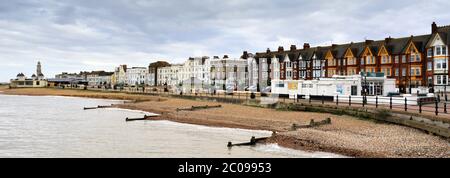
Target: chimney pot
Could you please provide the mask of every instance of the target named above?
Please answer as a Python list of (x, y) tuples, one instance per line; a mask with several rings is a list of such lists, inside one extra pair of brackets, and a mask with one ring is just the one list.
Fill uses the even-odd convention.
[(278, 51), (279, 52), (283, 52), (284, 50), (283, 46), (279, 46)]
[(310, 44), (308, 43), (304, 43), (303, 48), (304, 49), (309, 49), (310, 48)]
[(291, 51), (295, 51), (297, 49), (296, 46), (297, 45), (291, 45), (290, 49)]
[(436, 23), (434, 21), (432, 24), (432, 33), (436, 33), (438, 28)]
[(248, 57), (248, 52), (246, 51), (244, 51), (242, 57), (243, 59), (247, 59)]

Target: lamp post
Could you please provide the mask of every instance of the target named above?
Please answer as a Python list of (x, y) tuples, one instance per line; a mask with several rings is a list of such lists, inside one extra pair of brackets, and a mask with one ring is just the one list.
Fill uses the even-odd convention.
[(411, 74), (412, 70), (411, 72), (412, 68), (412, 64), (411, 64), (412, 62), (413, 50), (411, 47), (411, 50), (409, 58), (409, 94), (412, 94), (412, 88), (411, 84), (412, 78), (412, 72)]
[(368, 85), (367, 80), (367, 67), (366, 67), (368, 59), (367, 56), (366, 56), (364, 60), (364, 92), (363, 103), (366, 104), (367, 100)]
[(446, 82), (444, 86), (445, 101), (447, 102), (447, 93), (446, 89), (448, 84), (449, 78), (449, 72), (448, 68), (449, 68), (448, 64), (448, 60), (444, 62), (446, 62), (446, 69), (445, 67), (446, 71), (445, 73), (446, 75), (446, 79), (445, 83)]

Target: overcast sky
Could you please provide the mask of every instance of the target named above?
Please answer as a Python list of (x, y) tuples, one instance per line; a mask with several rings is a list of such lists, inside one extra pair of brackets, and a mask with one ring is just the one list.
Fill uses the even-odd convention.
[(163, 0), (156, 1), (146, 0), (67, 0), (63, 1), (53, 0), (0, 0), (0, 82), (14, 78), (18, 72), (24, 72), (28, 77), (35, 72), (35, 66), (38, 60), (42, 61), (44, 74), (49, 78), (62, 71), (75, 72), (90, 70), (113, 70), (118, 64), (127, 64), (131, 66), (145, 66), (157, 60), (166, 60), (172, 63), (179, 63), (191, 56), (208, 56), (228, 54), (232, 57), (239, 57), (244, 50), (254, 53), (264, 51), (268, 48), (275, 49), (281, 45), (287, 48), (292, 44), (299, 46), (308, 41), (313, 46), (354, 41), (362, 41), (366, 39), (383, 39), (388, 36), (401, 37), (431, 33), (430, 24), (435, 21), (440, 25), (450, 25), (450, 1), (446, 0), (314, 0), (307, 1), (281, 0)]

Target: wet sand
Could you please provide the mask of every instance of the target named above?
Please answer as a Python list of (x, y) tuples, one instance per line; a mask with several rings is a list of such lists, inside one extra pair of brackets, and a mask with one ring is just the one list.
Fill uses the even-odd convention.
[[(161, 114), (158, 119), (168, 120), (177, 122), (210, 126), (276, 131), (278, 133), (266, 141), (279, 143), (279, 145), (300, 150), (330, 152), (353, 157), (450, 157), (450, 148), (449, 141), (440, 137), (430, 135), (415, 129), (391, 124), (377, 123), (348, 116), (339, 116), (330, 114), (302, 112), (292, 112), (238, 105), (226, 104), (214, 102), (142, 95), (74, 90), (48, 89), (11, 89), (0, 88), (4, 94), (31, 95), (35, 96), (50, 95), (84, 97), (110, 99), (116, 99), (133, 100), (138, 102), (119, 105), (120, 108), (141, 110)], [(332, 124), (317, 127), (290, 131), (292, 124), (307, 125), (311, 119), (319, 121), (327, 118), (331, 118)], [(221, 108), (208, 109), (192, 111), (181, 111), (177, 112), (177, 108), (205, 105), (217, 105), (222, 104)]]

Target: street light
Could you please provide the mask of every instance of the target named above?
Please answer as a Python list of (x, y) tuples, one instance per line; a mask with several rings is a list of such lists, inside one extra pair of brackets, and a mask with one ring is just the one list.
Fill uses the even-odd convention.
[(414, 52), (412, 47), (411, 50), (409, 58), (409, 94), (412, 94), (412, 87), (411, 85), (412, 77), (411, 71), (412, 67), (412, 63), (411, 65), (412, 61), (412, 56)]

